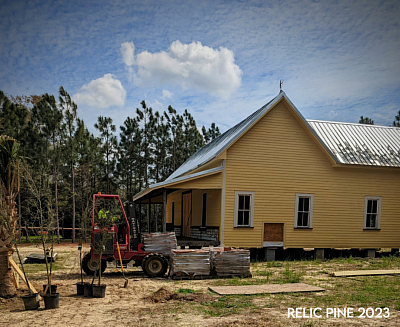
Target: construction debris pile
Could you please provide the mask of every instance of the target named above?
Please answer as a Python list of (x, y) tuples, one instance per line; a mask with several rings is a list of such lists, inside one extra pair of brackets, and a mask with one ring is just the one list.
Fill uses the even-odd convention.
[(167, 233), (159, 233), (143, 234), (143, 240), (145, 251), (152, 252), (162, 253), (162, 256), (169, 257), (171, 253), (171, 250), (177, 250), (177, 240), (174, 232), (169, 232)]
[(170, 276), (174, 277), (187, 276), (210, 276), (210, 254), (209, 250), (171, 250), (170, 271)]
[(218, 247), (213, 247), (215, 248), (210, 248), (211, 266), (212, 273), (218, 276), (224, 277), (231, 276), (251, 277), (250, 268), (250, 251), (243, 249), (237, 249)]

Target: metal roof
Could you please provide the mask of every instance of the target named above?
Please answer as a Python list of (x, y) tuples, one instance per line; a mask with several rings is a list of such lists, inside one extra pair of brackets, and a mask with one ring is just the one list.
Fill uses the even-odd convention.
[(214, 174), (222, 171), (223, 167), (222, 166), (202, 171), (188, 175), (175, 178), (175, 179), (170, 180), (166, 180), (162, 182), (152, 184), (148, 187), (135, 195), (132, 200), (135, 201), (140, 198), (149, 193), (153, 190), (158, 189), (164, 186), (172, 185), (177, 183), (186, 181), (190, 179), (194, 179)]
[(239, 138), (265, 114), (281, 99), (285, 98), (297, 115), (321, 144), (336, 163), (371, 166), (400, 167), (400, 128), (372, 125), (335, 122), (312, 120), (306, 120), (295, 106), (282, 90), (276, 97), (242, 121), (206, 145), (195, 153), (164, 181), (150, 186), (134, 196), (134, 200), (143, 196), (155, 189), (178, 182), (197, 177), (221, 171), (223, 168), (219, 167), (185, 176), (183, 175), (203, 165), (217, 157)]
[(168, 181), (183, 175), (205, 164), (215, 158), (224, 151), (241, 136), (282, 98), (285, 98), (298, 116), (310, 130), (326, 150), (335, 162), (346, 164), (356, 164), (372, 166), (377, 166), (400, 167), (399, 149), (400, 147), (400, 128), (379, 126), (374, 125), (328, 122), (312, 120), (306, 120), (287, 96), (282, 90), (276, 97), (242, 121), (227, 131), (199, 150), (194, 154), (173, 173), (165, 180)]
[(400, 128), (371, 125), (311, 120), (307, 120), (308, 123), (316, 133), (321, 140), (334, 156), (337, 162), (345, 164), (393, 167), (400, 167)]

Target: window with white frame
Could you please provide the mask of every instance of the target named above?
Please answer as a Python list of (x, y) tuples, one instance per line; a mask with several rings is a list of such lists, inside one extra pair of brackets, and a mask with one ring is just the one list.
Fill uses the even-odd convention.
[(237, 191), (235, 193), (235, 210), (234, 223), (234, 227), (254, 227), (254, 196), (255, 192)]
[(380, 197), (375, 197), (367, 196), (365, 197), (364, 218), (364, 229), (380, 229), (380, 222), (381, 206), (381, 202), (382, 198)]
[(304, 194), (296, 193), (295, 206), (295, 215), (294, 228), (312, 228), (313, 205), (313, 200), (314, 194)]

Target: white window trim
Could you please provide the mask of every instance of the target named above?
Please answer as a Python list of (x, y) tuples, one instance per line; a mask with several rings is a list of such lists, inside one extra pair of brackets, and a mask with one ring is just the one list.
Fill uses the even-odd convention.
[[(295, 209), (294, 224), (294, 228), (303, 229), (310, 229), (312, 228), (313, 216), (313, 202), (314, 194), (310, 194), (296, 193), (295, 202)], [(298, 206), (299, 198), (301, 197), (306, 197), (310, 198), (310, 208), (309, 221), (308, 226), (297, 226), (298, 218)]]
[[(235, 191), (235, 203), (234, 222), (234, 227), (242, 228), (250, 227), (254, 227), (254, 210), (255, 196), (255, 192), (243, 191)], [(239, 199), (239, 195), (250, 195), (250, 210), (249, 225), (238, 225), (238, 211)]]
[[(367, 230), (375, 230), (380, 229), (381, 208), (382, 202), (382, 197), (370, 196), (365, 196), (364, 207), (364, 219), (363, 228)], [(378, 201), (377, 205), (378, 209), (376, 223), (376, 227), (366, 227), (367, 218), (367, 214), (368, 200), (376, 200)]]

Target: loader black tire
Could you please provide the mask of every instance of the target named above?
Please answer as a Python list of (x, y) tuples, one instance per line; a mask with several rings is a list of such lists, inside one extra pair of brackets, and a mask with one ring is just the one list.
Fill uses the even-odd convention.
[(144, 273), (149, 277), (160, 277), (164, 276), (168, 269), (168, 262), (165, 257), (160, 254), (157, 253), (153, 253), (148, 255), (143, 259), (142, 264), (142, 268)]
[[(91, 252), (89, 252), (83, 257), (82, 262), (82, 268), (83, 270), (86, 274), (91, 276), (94, 275), (97, 265), (97, 260), (93, 260), (91, 257)], [(105, 270), (107, 266), (107, 264), (106, 260), (102, 259), (101, 262), (101, 272), (102, 274)]]

